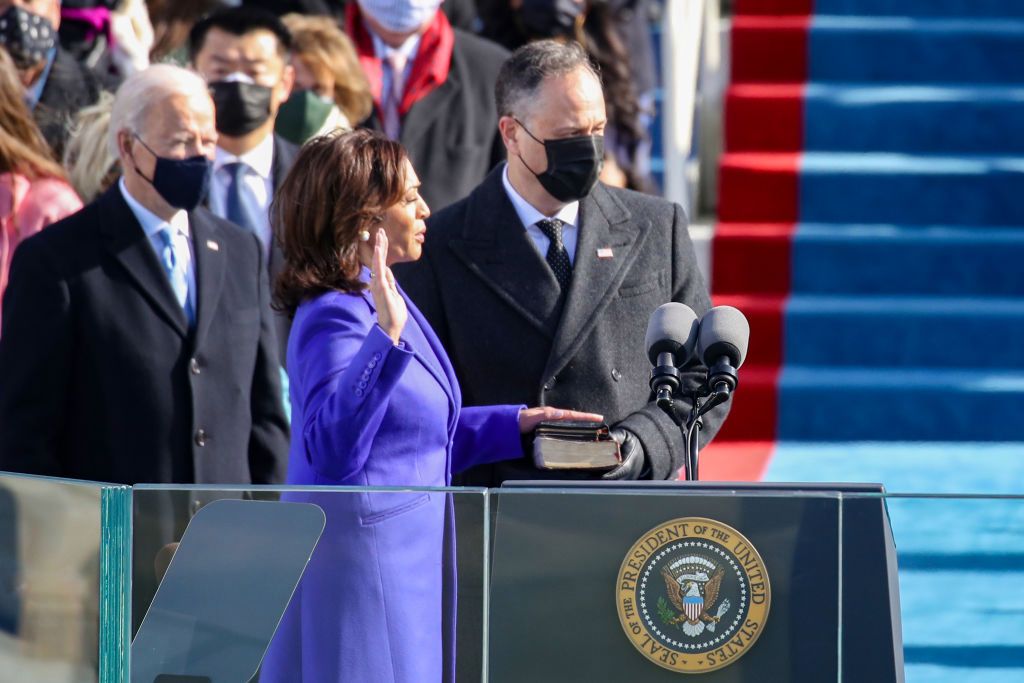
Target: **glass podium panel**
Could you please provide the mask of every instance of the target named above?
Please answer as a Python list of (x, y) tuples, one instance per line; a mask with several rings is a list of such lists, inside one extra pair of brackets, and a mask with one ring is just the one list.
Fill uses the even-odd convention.
[(99, 681), (101, 556), (101, 521), (103, 486), (55, 479), (0, 473), (0, 680), (39, 683), (86, 683)]
[(679, 681), (681, 673), (699, 673), (707, 683), (782, 681), (839, 681), (840, 566), (843, 513), (840, 494), (828, 491), (793, 491), (753, 485), (748, 491), (706, 484), (658, 483), (595, 487), (591, 484), (559, 488), (504, 488), (491, 492), (494, 520), (489, 631), (489, 680), (493, 683), (528, 681)]
[(487, 500), (484, 490), (409, 489), (281, 488), (227, 489), (136, 486), (133, 498), (133, 635), (130, 680), (135, 683), (303, 682), (397, 680), (482, 680)]

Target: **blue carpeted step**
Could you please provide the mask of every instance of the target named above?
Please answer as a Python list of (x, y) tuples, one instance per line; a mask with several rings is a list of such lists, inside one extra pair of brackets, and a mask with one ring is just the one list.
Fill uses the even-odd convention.
[(1024, 228), (999, 228), (869, 225), (799, 224), (792, 241), (791, 291), (795, 294), (847, 294), (979, 296), (1012, 297), (1024, 294)]
[(1017, 17), (1024, 18), (1024, 4), (1018, 0), (814, 0), (815, 13), (826, 15), (893, 16), (942, 17)]
[(809, 81), (916, 83), (1021, 83), (1022, 77), (1020, 65), (1024, 62), (1024, 19), (972, 18), (942, 18), (839, 16), (816, 16), (812, 19), (809, 34)]
[[(779, 386), (780, 400), (778, 439), (783, 440), (840, 441), (868, 440), (893, 441), (1024, 441), (1024, 372), (1012, 371), (961, 369), (957, 370), (812, 367), (787, 365), (782, 370)], [(964, 350), (954, 348), (955, 340), (937, 340), (963, 356), (966, 363), (972, 360)]]
[(977, 87), (889, 85), (873, 87), (812, 83), (806, 87), (804, 142), (808, 151), (891, 152), (949, 154), (1024, 154), (1024, 87)]
[(1024, 204), (1021, 191), (1024, 186), (1024, 156), (936, 156), (889, 154), (838, 154), (807, 152), (801, 159), (799, 200), (801, 220), (811, 223), (886, 223), (912, 225), (1024, 225)]
[[(947, 495), (955, 494), (1018, 495), (1024, 478), (1024, 442), (995, 443), (970, 441), (921, 443), (891, 442), (780, 441), (775, 446), (772, 458), (764, 477), (766, 481), (853, 482), (880, 482), (889, 493)], [(899, 551), (920, 554), (929, 553), (936, 540), (940, 540), (949, 552), (967, 552), (971, 549), (994, 552), (1005, 546), (1017, 548), (1024, 523), (1013, 526), (999, 525), (1011, 508), (1018, 516), (1024, 508), (1020, 499), (979, 500), (967, 501), (942, 498), (890, 500), (890, 512)], [(971, 505), (970, 514), (989, 527), (983, 534), (949, 537), (944, 515), (932, 514), (933, 510), (955, 506), (958, 514), (963, 514), (965, 505)]]
[[(1024, 507), (1020, 498), (954, 498), (949, 494), (1018, 494), (1024, 473), (1024, 443), (988, 443), (966, 442), (921, 443), (841, 442), (779, 442), (765, 477), (767, 481), (868, 481), (884, 483), (889, 493), (908, 493), (915, 497), (889, 496), (887, 503), (899, 563), (903, 638), (908, 683), (968, 681), (972, 683), (1002, 683), (1024, 679), (1024, 603), (1018, 588), (1024, 578)], [(936, 497), (918, 497), (926, 492)]]
[(887, 372), (886, 368), (942, 368), (1013, 369), (1024, 371), (1024, 298), (1007, 299), (873, 296), (792, 296), (785, 305), (785, 365), (873, 368), (878, 373)]

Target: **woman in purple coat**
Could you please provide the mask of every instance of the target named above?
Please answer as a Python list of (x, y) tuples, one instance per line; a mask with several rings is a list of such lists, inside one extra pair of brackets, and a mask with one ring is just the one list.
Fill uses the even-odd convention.
[[(522, 456), (521, 437), (545, 419), (597, 419), (601, 416), (547, 407), (527, 409), (517, 405), (464, 408), (452, 366), (430, 326), (397, 285), (389, 266), (420, 258), (429, 210), (418, 192), (419, 181), (400, 144), (363, 130), (311, 140), (302, 150), (276, 197), (274, 217), (286, 264), (276, 284), (277, 299), (294, 317), (287, 354), (292, 410), (292, 432), (288, 483), (380, 487), (438, 487), (450, 485), (451, 473), (482, 463)], [(451, 502), (446, 494), (423, 492), (346, 492), (289, 494), (289, 499), (317, 502), (327, 513), (327, 526), (274, 639), (262, 669), (260, 682), (429, 682), (453, 680), (454, 549), (444, 538), (451, 533)]]

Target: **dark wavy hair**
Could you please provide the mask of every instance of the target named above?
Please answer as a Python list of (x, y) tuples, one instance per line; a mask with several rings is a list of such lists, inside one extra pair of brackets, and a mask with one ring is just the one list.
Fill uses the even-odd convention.
[(361, 129), (349, 132), (333, 133), (310, 140), (301, 149), (292, 168), (277, 191), (270, 212), (275, 236), (283, 252), (285, 263), (274, 284), (274, 309), (293, 315), (302, 301), (328, 291), (358, 292), (366, 287), (358, 278), (361, 266), (358, 256), (359, 233), (363, 230), (371, 231), (382, 222), (384, 210), (401, 200), (405, 190), (407, 153), (401, 145), (374, 131)]

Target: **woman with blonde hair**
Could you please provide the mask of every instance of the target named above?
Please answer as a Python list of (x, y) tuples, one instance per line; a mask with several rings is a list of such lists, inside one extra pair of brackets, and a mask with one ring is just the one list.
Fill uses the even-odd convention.
[(81, 201), (68, 183), (63, 168), (52, 158), (50, 149), (24, 103), (24, 90), (14, 64), (4, 49), (0, 49), (0, 298), (6, 286), (12, 255), (19, 243), (44, 227), (77, 211), (82, 207)]
[(112, 186), (120, 174), (119, 160), (111, 154), (108, 143), (111, 110), (114, 99), (112, 94), (104, 92), (96, 104), (81, 110), (76, 116), (69, 141), (65, 150), (63, 160), (70, 182), (84, 203), (90, 202)]
[(281, 107), (277, 117), (276, 133), (300, 146), (309, 138), (336, 130), (351, 129), (367, 118), (372, 110), (372, 97), (369, 84), (363, 72), (351, 41), (330, 17), (287, 14), (282, 19), (292, 35), (292, 62), (296, 76), (292, 95)]

